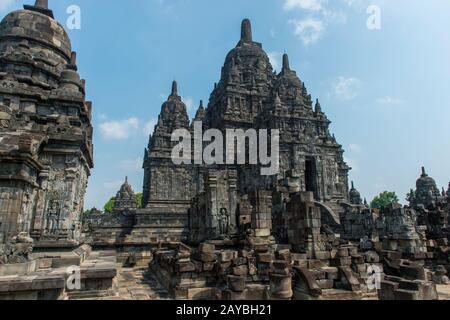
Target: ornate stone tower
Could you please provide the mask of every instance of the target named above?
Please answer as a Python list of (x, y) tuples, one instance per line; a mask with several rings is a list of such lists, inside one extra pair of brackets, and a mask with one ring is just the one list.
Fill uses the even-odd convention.
[[(283, 68), (278, 75), (274, 73), (268, 57), (261, 44), (253, 41), (250, 21), (246, 18), (242, 23), (240, 40), (235, 48), (230, 51), (222, 68), (220, 81), (215, 85), (206, 110), (201, 103), (194, 121), (202, 121), (202, 129), (217, 129), (223, 132), (228, 129), (276, 129), (280, 131), (280, 172), (272, 176), (261, 176), (259, 165), (174, 165), (171, 158), (171, 150), (177, 143), (171, 142), (171, 135), (175, 129), (187, 129), (192, 133), (195, 126), (190, 125), (185, 106), (177, 92), (177, 84), (173, 83), (172, 94), (163, 105), (158, 124), (145, 152), (144, 169), (143, 213), (150, 213), (147, 224), (161, 225), (164, 220), (169, 227), (185, 220), (184, 229), (190, 229), (194, 240), (231, 235), (239, 229), (235, 222), (241, 218), (234, 215), (240, 196), (259, 195), (250, 199), (257, 199), (264, 210), (254, 214), (251, 224), (260, 235), (268, 236), (272, 228), (272, 216), (276, 220), (281, 213), (277, 211), (283, 204), (269, 206), (267, 198), (274, 202), (284, 197), (273, 196), (279, 192), (279, 187), (288, 181), (291, 190), (311, 192), (314, 200), (325, 204), (327, 209), (334, 210), (333, 216), (338, 217), (341, 209), (339, 202), (348, 202), (349, 195), (348, 180), (349, 168), (343, 160), (343, 148), (329, 132), (330, 123), (317, 100), (315, 108), (304, 84), (290, 67), (287, 53), (283, 57)], [(222, 228), (225, 219), (231, 228)], [(189, 208), (191, 215), (191, 224), (187, 218)], [(224, 205), (228, 200), (233, 206)], [(227, 175), (233, 171), (232, 179)], [(274, 212), (267, 213), (269, 207)]]
[(350, 189), (349, 195), (350, 203), (354, 205), (359, 205), (363, 204), (363, 200), (362, 200), (360, 192), (355, 188), (354, 183), (352, 180), (351, 187), (351, 191)]
[(241, 33), (241, 38), (236, 47), (230, 51), (226, 58), (225, 63), (222, 69), (221, 78), (211, 95), (206, 115), (205, 121), (210, 128), (220, 129), (235, 128), (254, 128), (255, 122), (258, 115), (269, 102), (271, 84), (275, 77), (268, 56), (263, 50), (261, 44), (253, 41), (250, 21), (246, 19), (242, 22)]
[(270, 177), (263, 177), (258, 173), (259, 168), (248, 166), (238, 166), (238, 187), (240, 194), (263, 189), (274, 189), (279, 182), (289, 176), (298, 176), (299, 190), (313, 192), (316, 201), (327, 203), (333, 208), (340, 209), (336, 202), (348, 200), (348, 173), (350, 169), (344, 161), (342, 147), (329, 132), (330, 123), (317, 99), (314, 109), (313, 103), (305, 85), (290, 67), (288, 54), (283, 55), (283, 67), (280, 73), (276, 75), (261, 44), (253, 41), (250, 21), (246, 19), (242, 22), (240, 42), (227, 56), (222, 71), (221, 78), (211, 95), (204, 122), (204, 127), (219, 129), (278, 129), (280, 133), (280, 174)]
[(54, 20), (52, 11), (47, 7), (47, 1), (38, 0), (34, 6), (24, 6), (24, 10), (15, 11), (7, 15), (0, 23), (0, 233), (0, 243), (21, 232), (29, 232), (36, 241), (44, 246), (48, 242), (67, 242), (76, 245), (80, 235), (80, 215), (83, 209), (84, 196), (90, 171), (93, 166), (93, 154), (91, 116), (92, 104), (85, 100), (85, 81), (80, 79), (76, 64), (76, 54), (72, 52), (70, 40), (62, 25)]
[(182, 101), (177, 90), (177, 83), (174, 81), (172, 85), (172, 91), (166, 102), (162, 105), (162, 109), (154, 133), (150, 138), (148, 147), (145, 151), (144, 166), (144, 177), (143, 206), (152, 213), (163, 213), (178, 212), (186, 214), (189, 207), (192, 196), (191, 191), (191, 184), (192, 176), (190, 166), (178, 166), (173, 163), (171, 157), (172, 149), (177, 143), (171, 141), (171, 136), (174, 131), (178, 129), (190, 130), (190, 124), (185, 104)]
[(137, 198), (131, 186), (128, 182), (128, 177), (126, 177), (125, 181), (122, 185), (115, 198), (113, 212), (121, 213), (125, 212), (136, 211), (138, 206)]
[(441, 197), (441, 193), (437, 187), (435, 180), (427, 174), (425, 169), (426, 168), (422, 167), (422, 173), (420, 177), (416, 183), (416, 188), (414, 202), (415, 205), (423, 205), (426, 207), (436, 201)]

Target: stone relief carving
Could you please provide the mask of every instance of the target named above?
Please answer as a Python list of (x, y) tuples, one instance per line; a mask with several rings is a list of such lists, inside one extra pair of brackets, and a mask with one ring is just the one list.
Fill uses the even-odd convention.
[(0, 264), (13, 264), (24, 263), (29, 261), (29, 256), (32, 252), (33, 248), (33, 239), (30, 238), (26, 232), (23, 232), (18, 235), (14, 237), (4, 245), (0, 245)]
[(229, 235), (230, 227), (230, 219), (228, 211), (226, 208), (222, 208), (220, 209), (219, 218), (219, 226), (220, 234), (223, 236)]

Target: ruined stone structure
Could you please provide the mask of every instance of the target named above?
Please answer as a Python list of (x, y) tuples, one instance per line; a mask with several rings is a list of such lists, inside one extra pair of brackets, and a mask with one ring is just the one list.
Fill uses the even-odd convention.
[[(330, 124), (319, 101), (313, 104), (304, 84), (290, 68), (288, 56), (283, 55), (283, 68), (279, 74), (275, 74), (261, 44), (253, 41), (250, 22), (244, 19), (241, 30), (241, 38), (236, 47), (227, 55), (220, 81), (215, 85), (206, 110), (202, 101), (193, 121), (189, 122), (185, 105), (178, 94), (177, 82), (173, 82), (171, 95), (163, 105), (158, 123), (145, 151), (143, 207), (125, 221), (123, 215), (96, 218), (96, 226), (90, 233), (92, 243), (99, 245), (106, 240), (117, 249), (122, 245), (133, 252), (133, 259), (148, 261), (148, 252), (151, 257), (150, 269), (169, 294), (178, 299), (358, 299), (376, 297), (383, 299), (437, 299), (436, 286), (428, 280), (433, 278), (435, 283), (446, 283), (448, 244), (442, 237), (448, 218), (447, 194), (437, 195), (435, 181), (423, 173), (417, 184), (417, 192), (411, 192), (414, 207), (391, 206), (382, 210), (370, 209), (353, 183), (348, 189), (348, 167), (343, 160), (343, 150), (328, 129)], [(172, 159), (172, 150), (179, 141), (171, 141), (171, 134), (178, 129), (185, 129), (193, 140), (197, 129), (219, 129), (225, 135), (226, 129), (280, 129), (280, 171), (268, 177), (260, 174), (261, 165), (225, 165), (220, 160), (211, 165), (201, 164), (177, 155)], [(192, 155), (195, 160), (197, 155), (194, 146)], [(428, 222), (423, 226), (420, 216)], [(174, 163), (183, 159), (181, 166)], [(119, 255), (126, 253), (121, 249)]]
[[(211, 95), (208, 109), (200, 106), (194, 121), (202, 121), (203, 129), (218, 129), (224, 133), (228, 129), (278, 129), (280, 133), (280, 169), (277, 175), (261, 176), (259, 165), (223, 165), (217, 162), (214, 166), (188, 165), (175, 166), (170, 158), (172, 148), (177, 144), (171, 141), (171, 135), (174, 130), (192, 128), (194, 123), (190, 125), (185, 106), (178, 95), (176, 82), (168, 101), (163, 104), (159, 120), (145, 153), (144, 168), (144, 205), (149, 213), (177, 214), (174, 219), (187, 215), (191, 200), (204, 192), (209, 193), (205, 186), (209, 183), (203, 180), (208, 170), (226, 170), (231, 169), (236, 171), (236, 191), (239, 197), (258, 190), (277, 192), (277, 188), (290, 176), (295, 175), (297, 191), (313, 191), (315, 200), (334, 210), (334, 219), (339, 221), (339, 213), (343, 211), (338, 202), (349, 202), (348, 174), (349, 168), (343, 160), (343, 149), (329, 131), (330, 122), (317, 101), (314, 107), (305, 85), (290, 68), (287, 53), (283, 57), (283, 67), (279, 75), (275, 73), (261, 44), (253, 41), (250, 22), (245, 19), (242, 24), (241, 38), (238, 44), (227, 56), (222, 71), (221, 78)], [(212, 217), (221, 216), (213, 210), (207, 214)], [(220, 222), (216, 219), (212, 224), (218, 226)], [(282, 213), (273, 211), (274, 217)]]
[(93, 155), (91, 113), (92, 104), (85, 100), (85, 81), (77, 74), (76, 53), (72, 52), (70, 40), (62, 26), (53, 19), (52, 11), (46, 8), (45, 2), (38, 1), (36, 6), (25, 6), (25, 9), (10, 13), (0, 22), (0, 115), (1, 119), (0, 134), (0, 242), (4, 242), (21, 232), (29, 233), (36, 241), (36, 247), (49, 242), (63, 240), (77, 245), (81, 232), (80, 215), (83, 209), (87, 181), (93, 166)]
[[(117, 193), (112, 214), (104, 214), (95, 209), (85, 216), (83, 230), (80, 225), (85, 190), (93, 163), (91, 104), (85, 100), (85, 83), (77, 73), (76, 58), (63, 27), (55, 21), (46, 0), (38, 0), (35, 5), (8, 14), (0, 24), (0, 299), (55, 299), (116, 298), (129, 294), (133, 298), (153, 298), (142, 289), (143, 282), (175, 299), (277, 300), (380, 299), (434, 300), (438, 298), (436, 284), (447, 284), (450, 267), (449, 229), (450, 191), (440, 193), (435, 182), (423, 169), (415, 189), (409, 194), (410, 206), (391, 205), (380, 210), (370, 209), (353, 184), (348, 188), (348, 167), (343, 159), (343, 150), (329, 130), (330, 123), (318, 99), (314, 104), (304, 84), (290, 67), (287, 53), (284, 57), (281, 73), (275, 73), (261, 44), (253, 41), (250, 20), (243, 20), (239, 43), (226, 57), (219, 82), (215, 85), (206, 110), (202, 101), (192, 123), (174, 80), (170, 96), (162, 107), (154, 133), (150, 137), (143, 164), (144, 180), (142, 207), (138, 209), (138, 200), (127, 179)], [(197, 163), (171, 153), (178, 142), (171, 139), (173, 131), (181, 129), (195, 137), (199, 125), (203, 129), (231, 130), (267, 129), (272, 138), (277, 134), (269, 130), (279, 130), (280, 168), (276, 174), (266, 176), (261, 174), (264, 164), (213, 164)], [(150, 279), (136, 279), (122, 271), (124, 267), (145, 272)], [(78, 270), (81, 278), (80, 288), (67, 286), (68, 279)]]
[(81, 282), (81, 291), (107, 290), (112, 288), (112, 280), (115, 276), (114, 257), (91, 255), (90, 247), (82, 244), (81, 233), (81, 218), (88, 178), (93, 167), (93, 131), (91, 123), (92, 103), (86, 100), (85, 83), (77, 72), (76, 53), (72, 51), (70, 40), (62, 25), (57, 22), (48, 6), (48, 1), (38, 0), (34, 6), (25, 5), (23, 9), (8, 14), (0, 23), (0, 299), (63, 299), (68, 297), (67, 279), (73, 274), (67, 270), (70, 265), (79, 267)]
[(114, 205), (113, 212), (115, 213), (132, 212), (137, 210), (138, 204), (137, 198), (131, 186), (128, 182), (128, 177), (126, 177), (125, 181), (121, 187), (114, 200)]

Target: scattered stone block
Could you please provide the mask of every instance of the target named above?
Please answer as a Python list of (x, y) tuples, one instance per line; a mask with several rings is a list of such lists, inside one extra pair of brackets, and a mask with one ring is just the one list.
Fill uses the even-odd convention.
[(202, 253), (214, 253), (215, 249), (215, 245), (211, 244), (203, 243), (199, 245), (198, 251)]
[(230, 276), (227, 276), (227, 282), (230, 289), (235, 292), (242, 292), (245, 290), (246, 284), (246, 278), (241, 276), (232, 275), (228, 275)]

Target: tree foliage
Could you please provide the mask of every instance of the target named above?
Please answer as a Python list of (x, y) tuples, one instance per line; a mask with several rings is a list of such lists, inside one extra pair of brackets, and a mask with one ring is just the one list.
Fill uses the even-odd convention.
[(375, 197), (371, 203), (371, 207), (375, 209), (381, 209), (386, 207), (391, 204), (395, 204), (399, 202), (399, 199), (395, 192), (390, 192), (386, 191)]
[(104, 206), (104, 212), (107, 213), (112, 213), (114, 207), (115, 201), (115, 197), (112, 197)]
[(143, 195), (142, 193), (138, 193), (136, 194), (137, 200), (137, 202), (138, 208), (142, 208), (142, 201)]

